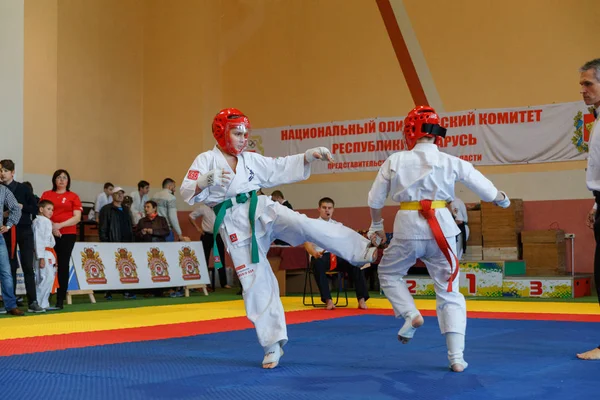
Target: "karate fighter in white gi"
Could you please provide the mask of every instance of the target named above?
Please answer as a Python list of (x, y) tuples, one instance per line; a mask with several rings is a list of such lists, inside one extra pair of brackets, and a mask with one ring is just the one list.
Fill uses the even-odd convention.
[(493, 202), (503, 208), (510, 206), (510, 200), (468, 162), (439, 151), (438, 146), (445, 136), (446, 129), (440, 126), (440, 120), (434, 109), (422, 105), (412, 110), (405, 119), (403, 132), (405, 143), (409, 151), (402, 151), (391, 155), (382, 165), (368, 195), (368, 203), (371, 210), (372, 223), (368, 235), (376, 244), (385, 239), (381, 211), (388, 194), (401, 205), (394, 222), (393, 237), (380, 262), (378, 269), (381, 288), (393, 307), (396, 318), (401, 318), (405, 321), (398, 333), (398, 339), (403, 343), (407, 343), (424, 321), (403, 279), (410, 267), (420, 258), (426, 265), (435, 287), (438, 319), (441, 333), (445, 335), (451, 371), (461, 372), (468, 366), (463, 357), (465, 341), (466, 317), (465, 299), (459, 291), (458, 261), (456, 257), (456, 235), (460, 232), (445, 202), (453, 199), (455, 182), (461, 182), (478, 195), (484, 201)]
[[(180, 192), (184, 200), (190, 204), (201, 201), (214, 209), (216, 216), (214, 237), (219, 231), (231, 257), (242, 286), (247, 317), (254, 324), (260, 344), (264, 350), (263, 368), (276, 368), (283, 353), (282, 348), (288, 340), (284, 312), (279, 295), (278, 283), (267, 259), (267, 253), (273, 240), (279, 239), (296, 246), (308, 241), (328, 249), (358, 267), (376, 260), (376, 249), (369, 240), (348, 228), (309, 218), (273, 201), (267, 196), (256, 196), (257, 190), (296, 182), (307, 179), (310, 174), (310, 163), (316, 160), (332, 160), (330, 151), (324, 147), (313, 148), (301, 154), (278, 158), (269, 158), (253, 152), (245, 152), (251, 127), (248, 118), (238, 109), (224, 109), (214, 117), (212, 129), (217, 145), (211, 150), (197, 156), (183, 180)], [(216, 243), (213, 247), (216, 268), (222, 267), (220, 255), (216, 255), (217, 248)]]
[(56, 270), (56, 254), (54, 250), (55, 240), (52, 231), (52, 223), (50, 219), (52, 217), (54, 206), (52, 202), (48, 200), (42, 200), (39, 204), (39, 212), (37, 216), (33, 221), (32, 227), (34, 235), (35, 257), (35, 261), (34, 265), (36, 274), (36, 291), (37, 297), (40, 307), (47, 309), (50, 307), (49, 300), (55, 278)]

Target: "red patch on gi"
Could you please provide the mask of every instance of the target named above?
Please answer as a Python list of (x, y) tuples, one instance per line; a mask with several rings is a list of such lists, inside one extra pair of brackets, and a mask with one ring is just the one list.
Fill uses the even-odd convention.
[(199, 176), (199, 171), (197, 170), (189, 170), (187, 175), (187, 179), (193, 180), (197, 180)]
[(235, 270), (238, 271), (246, 267), (244, 263), (243, 265), (241, 265), (237, 267), (235, 267)]
[(214, 258), (214, 262), (217, 263), (221, 262), (220, 257), (216, 256)]
[(238, 240), (237, 237), (237, 235), (235, 234), (231, 234), (230, 237), (231, 242), (234, 243)]

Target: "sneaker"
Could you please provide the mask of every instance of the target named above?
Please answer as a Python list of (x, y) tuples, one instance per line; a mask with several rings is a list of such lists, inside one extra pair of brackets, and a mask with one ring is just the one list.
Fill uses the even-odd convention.
[(179, 297), (183, 297), (184, 295), (183, 293), (176, 291), (178, 292), (172, 292), (170, 295), (170, 297), (174, 298)]
[(0, 314), (7, 314), (7, 309), (6, 311), (3, 307), (1, 310), (0, 308)]
[(107, 294), (103, 297), (107, 300), (112, 300), (112, 295), (108, 294)]
[(47, 311), (38, 305), (37, 301), (35, 301), (29, 305), (27, 312), (32, 313), (43, 313)]
[(24, 302), (23, 303), (23, 298), (20, 296), (19, 295), (16, 299), (17, 306), (23, 306)]
[(136, 295), (134, 294), (124, 293), (124, 298), (127, 299), (135, 300), (136, 299)]

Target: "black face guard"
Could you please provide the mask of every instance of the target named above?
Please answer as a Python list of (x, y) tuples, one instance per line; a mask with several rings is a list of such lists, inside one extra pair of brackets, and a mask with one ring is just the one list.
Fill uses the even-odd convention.
[(445, 138), (447, 129), (437, 124), (422, 124), (422, 128), (421, 131), (428, 134)]

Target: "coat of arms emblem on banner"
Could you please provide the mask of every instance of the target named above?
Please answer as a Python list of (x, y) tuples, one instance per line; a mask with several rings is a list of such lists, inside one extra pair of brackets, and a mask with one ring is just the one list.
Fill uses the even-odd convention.
[(595, 120), (593, 113), (593, 107), (588, 108), (589, 113), (584, 114), (583, 112), (579, 111), (573, 119), (574, 123), (573, 125), (575, 129), (571, 142), (575, 145), (579, 153), (588, 152), (590, 148), (588, 148), (590, 137)]
[(101, 258), (98, 252), (92, 248), (84, 248), (84, 250), (80, 253), (81, 255), (82, 268), (86, 275), (86, 280), (88, 284), (106, 284), (107, 280), (104, 271), (104, 266)]
[(124, 248), (118, 248), (115, 254), (115, 259), (116, 267), (119, 272), (120, 278), (121, 283), (138, 283), (139, 279), (137, 273), (137, 267), (134, 259), (131, 252)]
[(155, 282), (166, 282), (170, 281), (170, 278), (168, 270), (168, 264), (163, 251), (158, 248), (152, 248), (147, 252), (148, 260), (148, 266), (151, 271), (152, 281)]
[(199, 263), (194, 250), (187, 246), (179, 249), (179, 265), (182, 270), (182, 276), (184, 280), (193, 280), (200, 279)]

